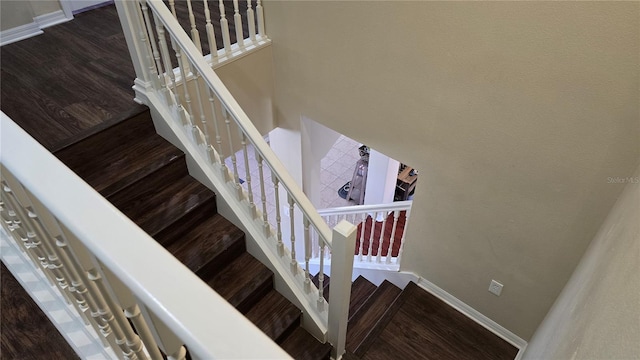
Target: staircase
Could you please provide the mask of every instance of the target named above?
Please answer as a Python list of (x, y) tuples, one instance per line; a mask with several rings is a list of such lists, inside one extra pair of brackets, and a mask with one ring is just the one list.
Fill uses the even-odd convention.
[[(149, 112), (145, 110), (127, 120), (83, 134), (55, 153), (57, 157), (165, 248), (295, 359), (330, 359), (331, 345), (321, 343), (300, 326), (302, 312), (275, 290), (273, 273), (247, 252), (244, 232), (216, 212), (216, 195), (188, 174), (184, 153), (156, 134)], [(518, 350), (411, 282), (402, 290), (386, 280), (377, 287), (361, 276), (352, 283), (345, 359), (466, 359), (513, 359)], [(323, 294), (328, 301), (330, 278), (325, 274)], [(317, 287), (320, 278), (317, 274), (312, 280)]]
[(244, 233), (217, 212), (215, 194), (188, 174), (184, 154), (162, 138), (156, 134), (149, 112), (145, 111), (126, 120), (96, 132), (85, 134), (53, 154), (57, 157), (190, 269), (293, 357), (297, 359), (329, 359), (331, 347), (318, 341), (301, 327), (302, 312), (274, 289), (272, 272), (247, 252)]

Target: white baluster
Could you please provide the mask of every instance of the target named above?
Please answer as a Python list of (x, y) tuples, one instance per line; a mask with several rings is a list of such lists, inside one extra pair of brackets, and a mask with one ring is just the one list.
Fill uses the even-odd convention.
[[(200, 83), (200, 79), (201, 77), (195, 68), (192, 70), (193, 78), (193, 83), (195, 88), (196, 94), (196, 101), (198, 106), (199, 114), (199, 126), (201, 127), (200, 131), (196, 131), (196, 140), (198, 145), (202, 140), (208, 148), (209, 141), (209, 137), (208, 130), (206, 124), (206, 118), (204, 108), (204, 102), (203, 98), (201, 94)], [(201, 135), (205, 135), (203, 140)], [(184, 86), (187, 86), (186, 82)], [(198, 126), (196, 124), (196, 129)]]
[(126, 308), (124, 313), (127, 318), (132, 322), (136, 330), (139, 335), (142, 342), (149, 353), (152, 359), (162, 359), (162, 355), (158, 348), (158, 346), (146, 322), (142, 316), (137, 304), (133, 304), (132, 306)]
[(245, 168), (245, 172), (247, 187), (249, 205), (252, 217), (254, 220), (257, 216), (257, 209), (254, 202), (252, 182), (249, 159), (248, 155), (247, 142), (247, 138), (244, 132), (239, 128), (241, 139), (241, 143), (243, 152)]
[(148, 12), (148, 8), (145, 1), (141, 1), (143, 15), (144, 21), (149, 39), (149, 44), (150, 44), (157, 71), (157, 73), (163, 94), (166, 90), (165, 76), (161, 76), (162, 66), (160, 56), (158, 49), (156, 45), (153, 29)]
[(291, 256), (291, 271), (294, 275), (297, 274), (298, 265), (296, 260), (295, 235), (294, 204), (293, 198), (288, 193), (287, 196), (289, 207), (290, 228)]
[(141, 360), (144, 359), (148, 359), (141, 341), (137, 334), (133, 330), (130, 324), (124, 314), (121, 307), (117, 304), (109, 293), (108, 288), (99, 272), (95, 268), (89, 271), (89, 278), (94, 282), (99, 293), (101, 294), (102, 298), (99, 302), (103, 302), (102, 306), (106, 311), (105, 315), (113, 319), (113, 326), (116, 339), (124, 339), (126, 347)]
[[(212, 114), (213, 114), (213, 122), (215, 134), (216, 142), (216, 148), (218, 155), (218, 160), (221, 166), (222, 174), (226, 178), (227, 171), (226, 169), (226, 165), (224, 161), (225, 157), (223, 151), (221, 137), (220, 133), (218, 120), (213, 92), (207, 85), (206, 88), (208, 92), (208, 96)], [(211, 161), (216, 160), (214, 156), (211, 156)]]
[(236, 36), (236, 41), (240, 49), (244, 49), (244, 39), (241, 16), (239, 10), (238, 0), (233, 0), (234, 10), (234, 25)]
[[(171, 58), (165, 36), (165, 31), (164, 27), (157, 17), (157, 16), (154, 12), (154, 22), (156, 25), (156, 31), (158, 34), (158, 41), (163, 65), (164, 63), (164, 69), (161, 68), (161, 71), (164, 71), (164, 75), (162, 76), (166, 83), (168, 89), (171, 94), (167, 95), (167, 100), (170, 105), (173, 100), (173, 105), (178, 106), (179, 102), (176, 85), (175, 75), (173, 71), (173, 67), (171, 62)], [(174, 98), (172, 99), (170, 97), (172, 93)], [(165, 80), (168, 75), (169, 81)]]
[(237, 164), (237, 159), (235, 154), (232, 140), (231, 123), (229, 119), (229, 115), (225, 107), (222, 105), (222, 112), (226, 126), (227, 130), (228, 142), (229, 144), (232, 163), (234, 186), (236, 190), (236, 194), (239, 201), (243, 198), (242, 189), (240, 185), (239, 174)]
[(169, 4), (171, 12), (173, 15), (176, 20), (177, 18), (177, 16), (175, 6), (175, 0), (169, 0)]
[[(110, 308), (106, 299), (110, 298), (102, 282), (102, 278), (97, 269), (93, 268), (87, 271), (89, 281), (88, 286), (89, 290), (96, 300), (99, 314), (113, 331), (117, 344), (124, 354), (126, 358), (134, 358), (135, 351), (128, 346), (124, 333), (121, 327), (122, 319), (118, 320), (117, 317), (124, 316), (121, 310), (113, 311)], [(142, 358), (146, 360), (146, 356)], [(142, 351), (142, 349), (137, 350)]]
[(264, 17), (264, 13), (262, 5), (262, 0), (257, 0), (256, 7), (257, 16), (258, 28), (258, 34), (262, 37), (266, 36), (265, 35)]
[(319, 311), (323, 311), (325, 303), (324, 294), (324, 265), (325, 251), (326, 245), (324, 239), (320, 238), (319, 240), (320, 244), (320, 259), (319, 263), (318, 284), (318, 292), (317, 307)]
[(202, 53), (202, 48), (198, 30), (197, 31), (195, 19), (192, 8), (191, 0), (187, 0), (187, 2), (188, 14), (191, 27), (191, 32), (192, 40), (201, 55)]
[(379, 239), (378, 249), (376, 258), (376, 262), (379, 263), (381, 262), (381, 258), (383, 247), (385, 231), (386, 227), (386, 223), (388, 215), (386, 211), (382, 211), (383, 215), (384, 216), (382, 224), (381, 231)]
[(360, 242), (358, 252), (358, 261), (362, 261), (363, 251), (363, 247), (364, 243), (366, 226), (367, 220), (367, 213), (363, 214), (363, 218), (364, 218), (361, 224), (361, 233), (359, 238)]
[(311, 288), (310, 285), (310, 278), (309, 263), (311, 255), (311, 243), (309, 226), (310, 224), (308, 218), (305, 216), (303, 216), (304, 234), (304, 245), (305, 263), (305, 267), (304, 272), (305, 270), (304, 285), (305, 291), (309, 292)]
[(251, 5), (252, 4), (251, 0), (247, 0), (247, 19), (248, 25), (249, 37), (252, 43), (255, 44), (256, 42), (256, 38), (255, 19), (254, 12)]
[(405, 239), (407, 231), (407, 226), (409, 219), (410, 214), (410, 210), (406, 210), (405, 213), (405, 217), (404, 226), (399, 249), (398, 255), (396, 259), (396, 265), (400, 265), (401, 258), (403, 251), (405, 243)]
[[(146, 62), (148, 78), (149, 78), (154, 89), (158, 89), (161, 87), (159, 81), (158, 73), (155, 65), (150, 43), (147, 32), (145, 28), (148, 24), (144, 21), (141, 9), (139, 5), (135, 6), (137, 14), (140, 24), (145, 24), (145, 26), (140, 27), (139, 32), (139, 36), (142, 46), (145, 50), (145, 54), (144, 57)], [(143, 6), (146, 6), (145, 0), (140, 0)]]
[(141, 305), (140, 310), (147, 324), (153, 329), (152, 333), (158, 345), (167, 356), (168, 360), (184, 360), (186, 356), (186, 350), (181, 340), (174, 334), (172, 330), (167, 327), (162, 320), (159, 319), (156, 315), (149, 311), (145, 306)]
[(216, 41), (214, 28), (211, 22), (209, 6), (208, 5), (208, 0), (203, 0), (204, 6), (204, 10), (206, 25), (205, 27), (211, 56), (211, 60), (215, 63), (217, 59), (217, 45)]
[(393, 246), (395, 241), (395, 237), (397, 226), (399, 215), (400, 210), (395, 210), (394, 213), (394, 218), (391, 236), (390, 238), (388, 252), (387, 251), (386, 263), (389, 264), (391, 263), (392, 254)]
[(172, 45), (175, 52), (178, 65), (182, 79), (182, 91), (185, 101), (187, 105), (187, 115), (186, 117), (187, 123), (192, 129), (191, 133), (195, 140), (196, 139), (197, 131), (193, 117), (193, 112), (190, 93), (188, 87), (187, 75), (185, 67), (183, 62), (184, 58), (183, 59), (181, 48), (172, 40)]
[(284, 256), (284, 246), (282, 238), (281, 217), (280, 205), (279, 192), (279, 180), (274, 172), (272, 172), (272, 181), (274, 185), (276, 218), (276, 228), (277, 246), (279, 256)]
[(49, 281), (51, 286), (58, 286), (52, 273), (46, 270), (49, 266), (48, 261), (40, 244), (34, 233), (27, 230), (26, 226), (22, 223), (21, 216), (25, 216), (19, 207), (19, 205), (11, 189), (3, 179), (2, 190), (2, 198), (7, 209), (7, 215), (11, 221), (11, 227), (14, 232), (16, 232), (22, 246), (31, 257), (35, 264), (39, 264), (42, 268), (44, 273)]
[(220, 21), (222, 35), (225, 52), (227, 55), (231, 53), (231, 48), (229, 28), (227, 18), (226, 20), (225, 8), (223, 0), (219, 0), (219, 7), (221, 16)]
[(263, 159), (261, 155), (256, 151), (254, 146), (254, 153), (257, 158), (259, 171), (259, 179), (260, 183), (261, 197), (263, 217), (263, 225), (265, 236), (269, 237), (271, 235), (270, 226), (268, 220), (267, 205), (267, 201), (265, 189), (265, 183), (263, 169)]

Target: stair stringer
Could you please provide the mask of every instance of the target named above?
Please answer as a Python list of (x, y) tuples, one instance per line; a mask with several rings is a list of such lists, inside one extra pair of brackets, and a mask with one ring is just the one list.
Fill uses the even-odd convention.
[[(221, 179), (221, 166), (211, 163), (206, 154), (206, 148), (203, 144), (193, 145), (191, 131), (181, 124), (176, 124), (175, 119), (181, 116), (178, 112), (169, 111), (164, 100), (154, 93), (145, 92), (143, 96), (138, 92), (136, 97), (149, 107), (156, 131), (161, 136), (185, 153), (189, 174), (216, 193), (216, 200), (218, 212), (245, 232), (247, 251), (271, 270), (274, 274), (274, 286), (277, 291), (303, 311), (302, 327), (323, 343), (327, 341), (328, 324), (327, 322), (328, 306), (318, 315), (317, 310), (318, 289), (313, 288), (306, 292), (303, 287), (304, 272), (300, 267), (295, 276), (290, 273), (290, 252), (286, 247), (281, 257), (277, 250), (275, 236), (272, 231), (267, 239), (260, 215), (254, 217), (245, 196), (241, 203), (237, 203), (237, 191), (232, 184)], [(227, 178), (232, 178), (230, 173)]]

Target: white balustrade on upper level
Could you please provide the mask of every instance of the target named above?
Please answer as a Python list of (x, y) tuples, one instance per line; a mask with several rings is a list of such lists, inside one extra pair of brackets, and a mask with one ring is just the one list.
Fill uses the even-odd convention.
[[(250, 238), (254, 239), (276, 273), (288, 287), (296, 303), (302, 307), (306, 329), (322, 340), (328, 340), (334, 347), (334, 357), (338, 358), (343, 353), (353, 262), (352, 250), (355, 246), (355, 227), (347, 222), (339, 223), (332, 231), (280, 161), (212, 68), (222, 61), (226, 61), (269, 42), (264, 32), (262, 1), (254, 2), (257, 16), (257, 33), (252, 2), (248, 1), (246, 11), (240, 9), (237, 1), (233, 1), (233, 18), (237, 42), (231, 45), (227, 10), (223, 1), (219, 1), (223, 48), (204, 57), (191, 1), (187, 1), (190, 38), (176, 19), (175, 2), (169, 1), (169, 8), (160, 0), (142, 0), (137, 1), (115, 1), (136, 71), (135, 91), (137, 100), (151, 107), (154, 121), (161, 121), (187, 154), (192, 157), (206, 179), (241, 221)], [(315, 252), (332, 255), (334, 265), (331, 270), (331, 297), (328, 305), (323, 296), (323, 276), (317, 288), (311, 281), (309, 260), (301, 267), (298, 262), (299, 255), (307, 259)], [(212, 50), (216, 39), (212, 28), (208, 27), (210, 16), (209, 2), (204, 1), (207, 40)], [(244, 174), (239, 171), (239, 162), (248, 163), (250, 157), (257, 159), (259, 172), (254, 176), (246, 165)], [(266, 210), (272, 196), (276, 205), (274, 214), (270, 217)], [(247, 38), (242, 27), (243, 11), (249, 21)], [(224, 162), (229, 156), (231, 161), (230, 167)], [(235, 153), (240, 150), (242, 154), (238, 159)], [(325, 270), (320, 263), (320, 275)], [(257, 180), (260, 186), (251, 186)], [(340, 266), (335, 264), (340, 258)]]
[[(412, 201), (400, 201), (387, 204), (363, 205), (349, 206), (319, 210), (318, 212), (330, 227), (344, 220), (357, 225), (357, 234), (356, 245), (353, 250), (355, 258), (354, 267), (373, 269), (399, 270), (400, 263), (405, 241), (406, 231), (409, 220)], [(330, 260), (330, 254), (323, 255), (318, 252), (314, 252), (311, 259), (312, 263), (317, 263), (323, 258)]]
[(161, 351), (171, 359), (184, 359), (187, 347), (192, 358), (202, 359), (221, 358), (289, 358), (285, 352), (172, 255), (14, 123), (4, 113), (0, 113), (1, 163), (0, 213), (4, 230), (33, 261), (33, 271), (41, 270), (103, 339), (119, 358), (162, 359)]

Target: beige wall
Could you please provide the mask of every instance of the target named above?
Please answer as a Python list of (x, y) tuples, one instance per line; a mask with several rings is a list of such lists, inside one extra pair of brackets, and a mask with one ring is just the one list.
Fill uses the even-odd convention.
[(47, 14), (58, 11), (62, 9), (60, 2), (56, 0), (29, 0), (28, 2), (30, 3), (36, 17), (37, 16)]
[(640, 167), (628, 182), (626, 188), (588, 249), (565, 288), (538, 330), (535, 334), (525, 353), (524, 359), (637, 359), (640, 353), (640, 221)]
[(31, 23), (34, 21), (34, 17), (47, 14), (58, 11), (62, 9), (60, 2), (56, 0), (23, 0), (19, 1), (11, 0), (2, 0), (0, 3), (0, 30), (6, 30)]
[[(548, 311), (614, 203), (624, 185), (607, 183), (607, 177), (630, 176), (640, 159), (639, 82), (639, 2), (365, 2), (269, 1), (265, 7), (267, 30), (273, 41), (276, 99), (275, 113), (279, 126), (298, 130), (301, 117), (312, 119), (421, 170), (402, 268), (414, 271), (528, 341)], [(492, 278), (506, 285), (500, 298), (486, 291)]]
[(265, 135), (274, 128), (273, 99), (274, 84), (273, 75), (273, 58), (271, 46), (267, 46), (255, 52), (248, 56), (235, 60), (216, 69), (216, 73), (221, 79), (245, 112), (252, 121), (261, 134)]
[(8, 1), (2, 0), (0, 3), (0, 30), (8, 30), (23, 25), (31, 23), (34, 21), (34, 12), (28, 1)]

